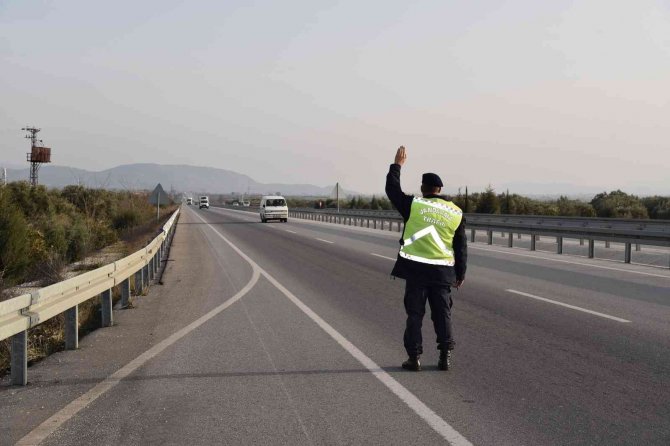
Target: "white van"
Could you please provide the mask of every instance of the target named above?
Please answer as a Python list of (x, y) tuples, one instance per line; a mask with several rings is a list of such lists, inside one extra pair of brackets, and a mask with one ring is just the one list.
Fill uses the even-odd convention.
[(200, 209), (204, 208), (209, 209), (210, 205), (209, 206), (209, 201), (208, 196), (201, 196), (199, 202), (199, 209)]
[(273, 219), (279, 220), (282, 222), (287, 222), (288, 218), (288, 207), (285, 198), (281, 196), (263, 196), (260, 203), (260, 218), (263, 223)]

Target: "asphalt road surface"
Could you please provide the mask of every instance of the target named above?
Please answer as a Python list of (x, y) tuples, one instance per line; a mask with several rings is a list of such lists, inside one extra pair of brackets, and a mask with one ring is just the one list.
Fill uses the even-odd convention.
[(404, 372), (399, 366), (406, 357), (401, 343), (405, 317), (402, 302), (404, 282), (389, 277), (398, 246), (398, 234), (293, 219), (287, 223), (261, 223), (255, 214), (223, 209), (200, 210), (184, 206), (163, 278), (164, 285), (152, 287), (147, 296), (136, 298), (134, 310), (115, 311), (115, 326), (83, 337), (79, 351), (57, 353), (29, 369), (29, 387), (0, 387), (0, 442), (55, 445), (94, 444), (301, 444), (610, 445), (670, 445), (670, 272), (661, 269), (471, 244), (466, 284), (455, 293), (453, 314), (457, 344), (450, 372), (436, 370), (437, 357), (429, 314), (424, 320), (424, 372)]

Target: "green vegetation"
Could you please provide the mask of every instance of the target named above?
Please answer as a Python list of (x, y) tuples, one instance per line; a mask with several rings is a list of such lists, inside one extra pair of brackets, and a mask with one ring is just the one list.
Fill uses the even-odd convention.
[[(640, 198), (621, 191), (604, 192), (597, 195), (590, 201), (583, 201), (562, 196), (553, 200), (540, 200), (506, 192), (499, 194), (489, 185), (484, 191), (466, 194), (460, 193), (450, 198), (466, 212), (474, 213), (522, 215), (539, 215), (556, 216), (622, 218), (645, 219), (670, 219), (670, 197), (656, 196)], [(394, 209), (386, 197), (373, 197), (353, 196), (340, 200), (340, 209), (358, 209), (387, 210)], [(335, 199), (311, 199), (287, 198), (289, 207), (300, 207), (319, 208), (319, 202), (323, 208), (337, 208)]]
[(61, 190), (49, 190), (42, 186), (32, 187), (23, 181), (0, 186), (0, 286), (8, 287), (27, 281), (40, 280), (44, 284), (60, 280), (60, 272), (65, 265), (83, 258), (90, 253), (131, 235), (137, 230), (155, 221), (155, 208), (149, 204), (145, 193), (116, 192), (79, 186), (68, 186)]
[[(148, 193), (116, 192), (70, 185), (61, 190), (48, 190), (43, 187), (30, 187), (25, 181), (0, 186), (0, 290), (27, 281), (39, 280), (41, 286), (62, 280), (64, 267), (69, 263), (82, 259), (94, 251), (105, 247), (119, 240), (124, 241), (125, 250), (134, 251), (144, 244), (168, 218), (174, 206), (170, 207), (161, 213), (161, 222), (156, 222), (155, 206), (148, 204)], [(63, 333), (64, 318), (61, 314), (29, 330), (28, 347), (28, 359), (30, 364), (64, 348)], [(80, 336), (100, 325), (100, 298), (96, 297), (79, 305)], [(9, 369), (10, 340), (0, 341), (0, 376)], [(113, 294), (115, 301), (119, 298), (119, 291), (115, 288)]]

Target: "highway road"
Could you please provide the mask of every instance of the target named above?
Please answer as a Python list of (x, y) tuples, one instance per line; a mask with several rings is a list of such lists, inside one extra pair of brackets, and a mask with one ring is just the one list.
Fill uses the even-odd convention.
[(404, 281), (389, 278), (398, 245), (398, 234), (301, 220), (262, 224), (254, 214), (224, 209), (199, 210), (186, 206), (179, 222), (161, 285), (135, 300), (135, 309), (115, 312), (116, 326), (83, 337), (79, 351), (57, 353), (31, 368), (29, 387), (0, 387), (0, 441), (4, 444), (72, 445), (77, 444), (311, 444), (600, 445), (670, 445), (670, 273), (666, 270), (473, 244), (465, 286), (454, 292), (454, 321), (457, 342), (452, 371), (437, 371), (430, 315), (424, 320), (424, 371), (418, 373), (402, 371), (404, 314), (402, 299)]

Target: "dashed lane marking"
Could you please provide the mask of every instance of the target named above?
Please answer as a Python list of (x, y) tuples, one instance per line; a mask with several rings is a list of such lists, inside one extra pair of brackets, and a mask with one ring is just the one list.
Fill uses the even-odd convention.
[(398, 259), (394, 258), (378, 254), (374, 253), (369, 253), (372, 255), (381, 258), (393, 261), (397, 260)]
[(319, 238), (316, 238), (316, 240), (326, 243), (330, 244), (334, 244), (334, 242), (332, 241), (327, 240)]
[(502, 250), (486, 248), (479, 246), (474, 246), (472, 243), (467, 246), (472, 249), (488, 252), (492, 252), (515, 256), (524, 257), (535, 259), (544, 260), (575, 265), (611, 270), (620, 272), (636, 274), (662, 278), (666, 279), (670, 279), (670, 276), (640, 271), (625, 269), (587, 263), (546, 257), (543, 256), (526, 254), (513, 251), (513, 248), (508, 248), (508, 250)]
[(621, 318), (598, 312), (580, 307), (572, 305), (538, 296), (532, 294), (510, 289), (508, 289), (505, 291), (515, 294), (531, 298), (545, 302), (564, 307), (579, 311), (601, 317), (620, 322), (625, 323), (629, 323), (632, 321)]

